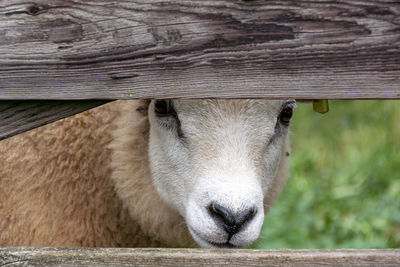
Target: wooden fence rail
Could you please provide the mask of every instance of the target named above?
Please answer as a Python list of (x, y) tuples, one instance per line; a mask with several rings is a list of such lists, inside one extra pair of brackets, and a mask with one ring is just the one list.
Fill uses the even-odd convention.
[(108, 102), (103, 100), (87, 100), (63, 101), (57, 100), (59, 101), (0, 101), (0, 140), (10, 137), (17, 134), (63, 118), (86, 110)]
[(0, 2), (0, 99), (110, 99), (180, 97), (267, 97), (274, 98), (291, 97), (303, 99), (372, 98), (400, 98), (400, 2), (396, 0), (372, 1), (347, 0), (337, 1), (273, 0), (269, 1), (217, 0), (154, 0), (140, 1), (122, 0), (34, 1), (9, 0)]
[(202, 249), (118, 249), (114, 248), (94, 249), (82, 248), (68, 249), (46, 248), (0, 248), (0, 266), (38, 266), (42, 267), (49, 266), (134, 266), (240, 266), (312, 266), (400, 266), (400, 249), (388, 249), (376, 250), (372, 249), (358, 250), (239, 250), (220, 249), (216, 250)]

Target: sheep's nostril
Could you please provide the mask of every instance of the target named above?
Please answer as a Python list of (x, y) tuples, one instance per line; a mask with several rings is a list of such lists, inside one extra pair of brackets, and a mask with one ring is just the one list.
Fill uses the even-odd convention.
[(235, 221), (233, 214), (226, 208), (214, 202), (209, 205), (209, 210), (212, 216), (222, 219), (224, 223), (229, 224), (233, 224)]
[(251, 220), (257, 213), (257, 209), (253, 207), (245, 210), (239, 214), (237, 220), (242, 224), (246, 222), (247, 221)]
[(217, 203), (213, 202), (207, 207), (210, 213), (214, 220), (219, 221), (222, 225), (225, 231), (229, 234), (229, 238), (236, 233), (240, 231), (241, 227), (248, 221), (249, 221), (256, 215), (257, 211), (256, 207), (249, 208), (239, 212), (235, 213)]

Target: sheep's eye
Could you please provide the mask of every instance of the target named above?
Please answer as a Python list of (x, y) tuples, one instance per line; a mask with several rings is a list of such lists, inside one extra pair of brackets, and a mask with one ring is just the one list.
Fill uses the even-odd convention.
[(156, 116), (160, 118), (159, 121), (160, 124), (169, 129), (176, 129), (178, 137), (181, 139), (185, 138), (181, 128), (181, 123), (175, 110), (171, 100), (156, 100), (154, 106), (154, 108)]
[(156, 100), (155, 103), (154, 108), (155, 106), (155, 111), (156, 115), (161, 117), (164, 116), (174, 115), (175, 112), (172, 105), (170, 100)]
[(288, 125), (292, 116), (293, 112), (293, 108), (291, 107), (285, 107), (281, 112), (279, 116), (279, 118), (280, 122), (286, 125)]

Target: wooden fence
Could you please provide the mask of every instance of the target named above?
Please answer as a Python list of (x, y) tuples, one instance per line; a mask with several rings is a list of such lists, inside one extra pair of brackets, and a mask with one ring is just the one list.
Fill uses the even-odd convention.
[[(224, 0), (139, 0), (46, 0), (36, 1), (8, 0), (0, 2), (0, 140), (10, 136), (115, 99), (146, 98), (196, 98), (213, 97), (236, 98), (251, 97), (314, 99), (396, 99), (400, 98), (400, 0), (343, 0), (339, 1), (279, 0), (264, 1)], [(0, 262), (4, 265), (53, 265), (62, 263), (83, 265), (89, 263), (101, 264), (112, 263), (145, 265), (164, 263), (170, 265), (228, 264), (233, 265), (283, 265), (290, 264), (311, 265), (338, 264), (351, 265), (400, 265), (399, 250), (295, 251), (267, 251), (149, 250), (73, 250), (5, 248), (0, 250)]]
[(140, 249), (94, 248), (76, 248), (72, 249), (56, 248), (21, 248), (0, 248), (0, 260), (1, 266), (95, 266), (103, 267), (114, 266), (226, 266), (238, 267), (269, 266), (370, 266), (400, 266), (400, 250), (383, 249), (379, 250), (285, 250), (238, 250), (216, 249)]

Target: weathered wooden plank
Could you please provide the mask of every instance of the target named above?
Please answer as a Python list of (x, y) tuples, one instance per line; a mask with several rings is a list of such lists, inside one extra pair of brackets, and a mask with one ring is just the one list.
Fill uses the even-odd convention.
[(347, 266), (399, 266), (400, 260), (400, 249), (392, 249), (376, 250), (372, 249), (360, 250), (317, 250), (226, 250), (188, 249), (92, 249), (83, 248), (69, 249), (46, 248), (0, 248), (0, 266), (107, 266), (228, 266)]
[(109, 102), (104, 100), (89, 100), (85, 101), (81, 100), (76, 100), (74, 101), (0, 101), (0, 140), (4, 139), (17, 134), (63, 118)]
[(400, 98), (400, 2), (396, 0), (374, 0), (368, 1), (352, 0), (330, 1), (287, 0), (255, 1), (229, 0), (79, 0), (75, 1), (53, 0), (33, 1), (9, 0), (0, 2), (0, 99), (99, 99), (177, 97), (293, 97), (301, 99), (372, 98)]

